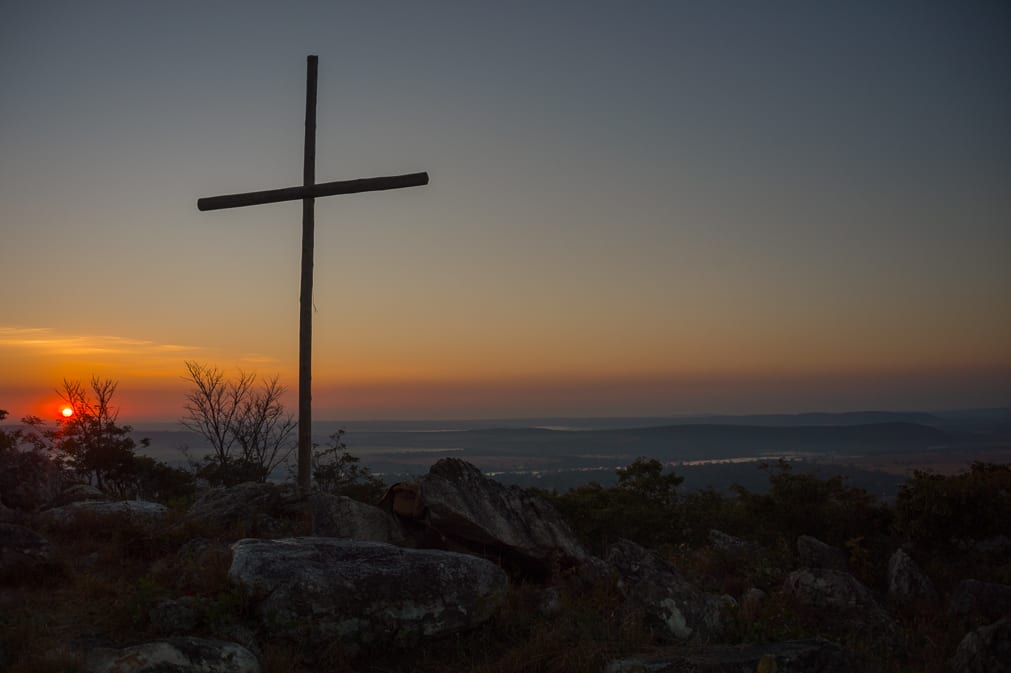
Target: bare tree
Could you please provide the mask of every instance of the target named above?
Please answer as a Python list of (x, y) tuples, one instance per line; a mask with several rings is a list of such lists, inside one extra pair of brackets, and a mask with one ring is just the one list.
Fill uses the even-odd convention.
[(265, 481), (275, 468), (286, 461), (296, 446), (292, 436), (297, 423), (291, 414), (286, 414), (281, 399), (286, 388), (280, 384), (277, 375), (256, 387), (256, 375), (239, 371), (237, 378), (229, 379), (217, 368), (187, 360), (188, 379), (195, 387), (186, 394), (185, 416), (180, 422), (188, 429), (209, 441), (213, 453), (205, 458), (205, 476), (216, 482), (231, 483), (247, 480)]

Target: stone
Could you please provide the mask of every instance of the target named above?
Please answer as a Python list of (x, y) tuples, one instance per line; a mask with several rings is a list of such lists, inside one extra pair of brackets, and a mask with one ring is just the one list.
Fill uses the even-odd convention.
[(657, 555), (628, 540), (622, 540), (608, 547), (605, 561), (613, 567), (619, 577), (618, 587), (625, 596), (627, 609), (642, 616), (646, 625), (653, 630), (655, 637), (664, 642), (683, 641), (694, 639), (708, 640), (719, 636), (723, 629), (722, 614), (724, 603), (720, 597), (705, 593), (690, 583), (671, 565)]
[(206, 491), (199, 496), (187, 511), (187, 519), (196, 524), (218, 530), (240, 529), (244, 534), (262, 537), (284, 537), (308, 531), (303, 529), (308, 513), (306, 504), (289, 485), (283, 486), (271, 483), (246, 482), (228, 487), (216, 487)]
[(343, 538), (364, 541), (382, 542), (401, 546), (413, 546), (399, 520), (393, 515), (381, 508), (354, 500), (348, 497), (321, 493), (315, 493), (310, 498), (313, 515), (313, 536)]
[(304, 638), (310, 650), (320, 650), (336, 639), (352, 654), (363, 646), (414, 645), (422, 639), (449, 635), (477, 626), (490, 618), (503, 601), (509, 584), (504, 572), (493, 563), (474, 556), (436, 550), (412, 550), (381, 543), (330, 538), (304, 537), (274, 540), (244, 539), (233, 544), (233, 559), (229, 573), (230, 579), (261, 597), (256, 609), (262, 628), (273, 636), (283, 635)]
[(710, 544), (717, 549), (727, 553), (744, 555), (755, 552), (758, 547), (754, 544), (716, 529), (711, 529), (708, 533), (708, 537)]
[(783, 591), (810, 609), (812, 616), (818, 621), (820, 632), (831, 636), (845, 636), (877, 649), (886, 649), (896, 656), (901, 656), (905, 648), (905, 636), (900, 626), (891, 618), (868, 588), (848, 573), (822, 568), (807, 568), (791, 572), (784, 583)]
[(990, 622), (998, 620), (1011, 614), (1011, 586), (968, 579), (960, 582), (953, 592), (948, 611), (950, 616), (958, 619)]
[(821, 568), (845, 572), (849, 569), (846, 554), (836, 547), (827, 544), (811, 536), (801, 534), (796, 541), (796, 546), (801, 566), (812, 568)]
[(888, 569), (888, 594), (892, 601), (901, 605), (908, 605), (919, 602), (933, 603), (937, 601), (938, 595), (932, 581), (920, 569), (913, 559), (903, 549), (899, 549), (889, 558)]
[(880, 607), (869, 589), (850, 574), (840, 571), (821, 568), (806, 568), (789, 573), (783, 588), (806, 605), (818, 608), (855, 608)]
[(161, 634), (172, 635), (182, 635), (194, 631), (198, 625), (200, 620), (199, 611), (201, 606), (199, 599), (191, 596), (185, 596), (175, 600), (163, 600), (156, 604), (149, 612), (149, 618), (154, 629)]
[(752, 587), (743, 594), (739, 603), (739, 613), (744, 620), (748, 622), (756, 621), (768, 597), (766, 592), (758, 588)]
[(577, 566), (590, 555), (555, 508), (545, 499), (514, 486), (507, 487), (483, 476), (478, 468), (460, 459), (444, 458), (435, 463), (427, 474), (419, 480), (419, 492), (424, 505), (424, 520), (428, 527), (443, 537), (451, 548), (498, 559), (522, 575), (544, 578)]
[(31, 529), (16, 524), (0, 523), (0, 572), (5, 574), (25, 567), (32, 566), (47, 562), (51, 559), (51, 548), (49, 542), (43, 537)]
[(147, 642), (118, 649), (112, 648), (95, 648), (87, 653), (85, 667), (87, 673), (190, 673), (260, 673), (261, 668), (257, 659), (249, 650), (235, 643), (223, 641), (188, 637)]
[(853, 670), (849, 657), (840, 645), (824, 639), (817, 638), (805, 640), (784, 641), (765, 644), (717, 645), (682, 648), (668, 653), (625, 659), (612, 662), (606, 668), (607, 673), (736, 673), (847, 673)]
[(951, 673), (1006, 673), (1011, 662), (1011, 619), (1005, 618), (995, 623), (977, 628), (966, 635), (960, 642), (950, 664)]
[(53, 524), (64, 526), (72, 524), (81, 516), (123, 516), (135, 522), (144, 524), (157, 523), (165, 520), (168, 514), (168, 510), (165, 506), (158, 503), (140, 500), (126, 500), (124, 501), (81, 501), (46, 510), (40, 514), (43, 519)]
[(74, 502), (89, 501), (104, 501), (110, 499), (101, 490), (89, 484), (73, 484), (64, 489), (53, 501), (51, 505), (55, 507), (69, 504)]

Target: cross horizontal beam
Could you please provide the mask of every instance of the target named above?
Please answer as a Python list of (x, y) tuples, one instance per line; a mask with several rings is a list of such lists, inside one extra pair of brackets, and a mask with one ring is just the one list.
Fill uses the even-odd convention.
[(428, 172), (422, 172), (393, 176), (388, 176), (321, 183), (310, 185), (201, 198), (197, 202), (198, 210), (205, 211), (223, 209), (335, 195), (387, 190), (427, 185), (429, 181)]

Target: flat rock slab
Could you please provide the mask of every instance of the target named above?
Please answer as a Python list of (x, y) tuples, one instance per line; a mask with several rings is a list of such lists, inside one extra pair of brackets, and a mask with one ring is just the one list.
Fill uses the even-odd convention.
[(758, 672), (779, 673), (849, 673), (852, 669), (846, 653), (839, 645), (823, 639), (810, 639), (762, 644), (730, 645), (717, 645), (698, 648), (682, 649), (668, 655), (625, 659), (612, 662), (606, 669), (607, 673), (729, 673), (752, 673)]
[(49, 542), (37, 533), (25, 527), (16, 524), (0, 523), (0, 571), (12, 571), (27, 565), (32, 565), (50, 560), (51, 550)]
[(84, 515), (107, 516), (114, 515), (125, 516), (133, 520), (146, 523), (163, 521), (167, 517), (168, 509), (163, 505), (153, 502), (138, 500), (128, 500), (126, 501), (81, 501), (46, 510), (40, 514), (42, 518), (58, 525), (65, 525), (73, 523), (77, 517)]
[(229, 573), (232, 580), (261, 596), (257, 612), (264, 629), (273, 635), (294, 635), (307, 638), (309, 647), (322, 647), (332, 640), (342, 641), (351, 653), (359, 646), (412, 645), (420, 640), (460, 632), (485, 622), (502, 603), (509, 583), (505, 574), (496, 564), (474, 556), (435, 550), (412, 550), (381, 543), (331, 538), (304, 537), (273, 540), (245, 539), (233, 544), (233, 560)]
[(119, 649), (107, 648), (98, 648), (87, 653), (85, 670), (90, 673), (260, 673), (260, 666), (256, 657), (248, 650), (238, 644), (224, 641), (195, 638), (173, 638), (161, 641), (148, 642)]

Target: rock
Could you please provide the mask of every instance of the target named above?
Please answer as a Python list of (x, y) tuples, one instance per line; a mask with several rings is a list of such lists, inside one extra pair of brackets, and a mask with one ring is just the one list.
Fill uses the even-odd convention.
[(554, 507), (544, 499), (514, 486), (507, 487), (483, 476), (475, 466), (456, 458), (444, 458), (435, 463), (419, 482), (426, 523), (454, 548), (501, 560), (526, 575), (543, 578), (554, 574), (559, 570), (575, 567), (590, 556)]
[(104, 501), (109, 499), (101, 490), (89, 484), (73, 484), (64, 489), (52, 502), (51, 506), (56, 507), (63, 506), (74, 502), (91, 501)]
[(847, 557), (843, 551), (808, 535), (800, 535), (796, 541), (796, 547), (801, 565), (810, 568), (822, 568), (844, 572), (848, 571)]
[(905, 646), (903, 630), (887, 613), (868, 588), (848, 573), (823, 568), (807, 568), (791, 572), (784, 583), (784, 591), (812, 610), (812, 617), (817, 619), (822, 633), (848, 637), (877, 649), (887, 649), (896, 656), (901, 656)]
[(43, 511), (40, 516), (50, 523), (63, 526), (72, 524), (81, 516), (124, 516), (137, 523), (155, 523), (163, 521), (167, 517), (168, 509), (159, 503), (140, 500), (128, 500), (124, 501), (81, 501)]
[(620, 578), (617, 585), (624, 595), (629, 609), (640, 614), (659, 640), (667, 642), (694, 639), (710, 639), (718, 636), (723, 629), (721, 614), (724, 605), (720, 597), (705, 593), (690, 583), (672, 566), (657, 555), (628, 540), (622, 540), (608, 547), (606, 560), (615, 570)]
[(51, 557), (51, 548), (49, 542), (43, 537), (30, 529), (16, 524), (0, 523), (0, 573), (5, 574), (25, 567), (34, 566), (42, 562), (48, 562)]
[(1011, 614), (1011, 586), (968, 579), (960, 582), (956, 587), (950, 602), (948, 612), (950, 616), (964, 620), (968, 619), (986, 622), (991, 622), (1005, 617)]
[(313, 535), (323, 537), (346, 538), (355, 540), (381, 542), (402, 546), (412, 546), (402, 526), (397, 518), (385, 510), (342, 496), (318, 493), (312, 495), (310, 499), (313, 515)]
[(766, 592), (758, 588), (752, 587), (743, 594), (739, 603), (739, 613), (744, 620), (751, 622), (757, 619), (768, 597)]
[(243, 534), (269, 538), (289, 536), (308, 531), (307, 525), (308, 511), (304, 499), (300, 498), (291, 486), (268, 483), (247, 482), (233, 486), (212, 488), (200, 495), (187, 511), (187, 517), (192, 523), (218, 530), (239, 529)]
[(562, 611), (561, 590), (557, 587), (548, 587), (539, 593), (537, 597), (537, 611), (544, 617), (550, 618), (558, 616)]
[(853, 670), (845, 650), (837, 644), (823, 639), (785, 641), (766, 644), (718, 645), (681, 649), (667, 654), (625, 659), (612, 662), (605, 670), (610, 673), (738, 673), (848, 673)]
[(88, 673), (259, 673), (261, 669), (257, 658), (247, 649), (235, 643), (199, 638), (174, 638), (165, 640), (148, 642), (119, 649), (107, 648), (96, 648), (87, 653), (85, 668)]
[(406, 549), (381, 543), (329, 538), (300, 538), (273, 540), (244, 539), (234, 543), (230, 579), (263, 597), (256, 610), (262, 624), (269, 634), (305, 637), (310, 649), (321, 649), (334, 639), (342, 643), (353, 653), (359, 646), (412, 645), (424, 637), (438, 637), (466, 630), (487, 620), (503, 601), (509, 581), (502, 570), (490, 562), (474, 556), (442, 551)]
[(199, 614), (200, 602), (197, 598), (190, 596), (185, 596), (175, 600), (162, 600), (149, 611), (149, 616), (152, 626), (160, 633), (168, 635), (181, 635), (194, 631), (198, 625), (200, 620)]
[(976, 541), (973, 546), (973, 550), (978, 553), (988, 555), (1003, 556), (1011, 553), (1011, 538), (1005, 535), (1001, 534), (982, 540)]
[(789, 573), (783, 588), (806, 605), (814, 607), (857, 608), (880, 607), (869, 589), (848, 573), (820, 568), (806, 568)]
[(907, 605), (918, 602), (935, 602), (938, 597), (932, 581), (923, 573), (913, 559), (903, 549), (898, 549), (891, 557), (888, 564), (888, 595), (896, 604)]
[(708, 538), (713, 547), (727, 553), (738, 554), (747, 554), (756, 551), (757, 545), (715, 529), (711, 529), (708, 533)]
[(977, 628), (969, 633), (962, 639), (950, 664), (951, 673), (1006, 673), (1011, 659), (1011, 619), (1005, 618), (995, 623)]

